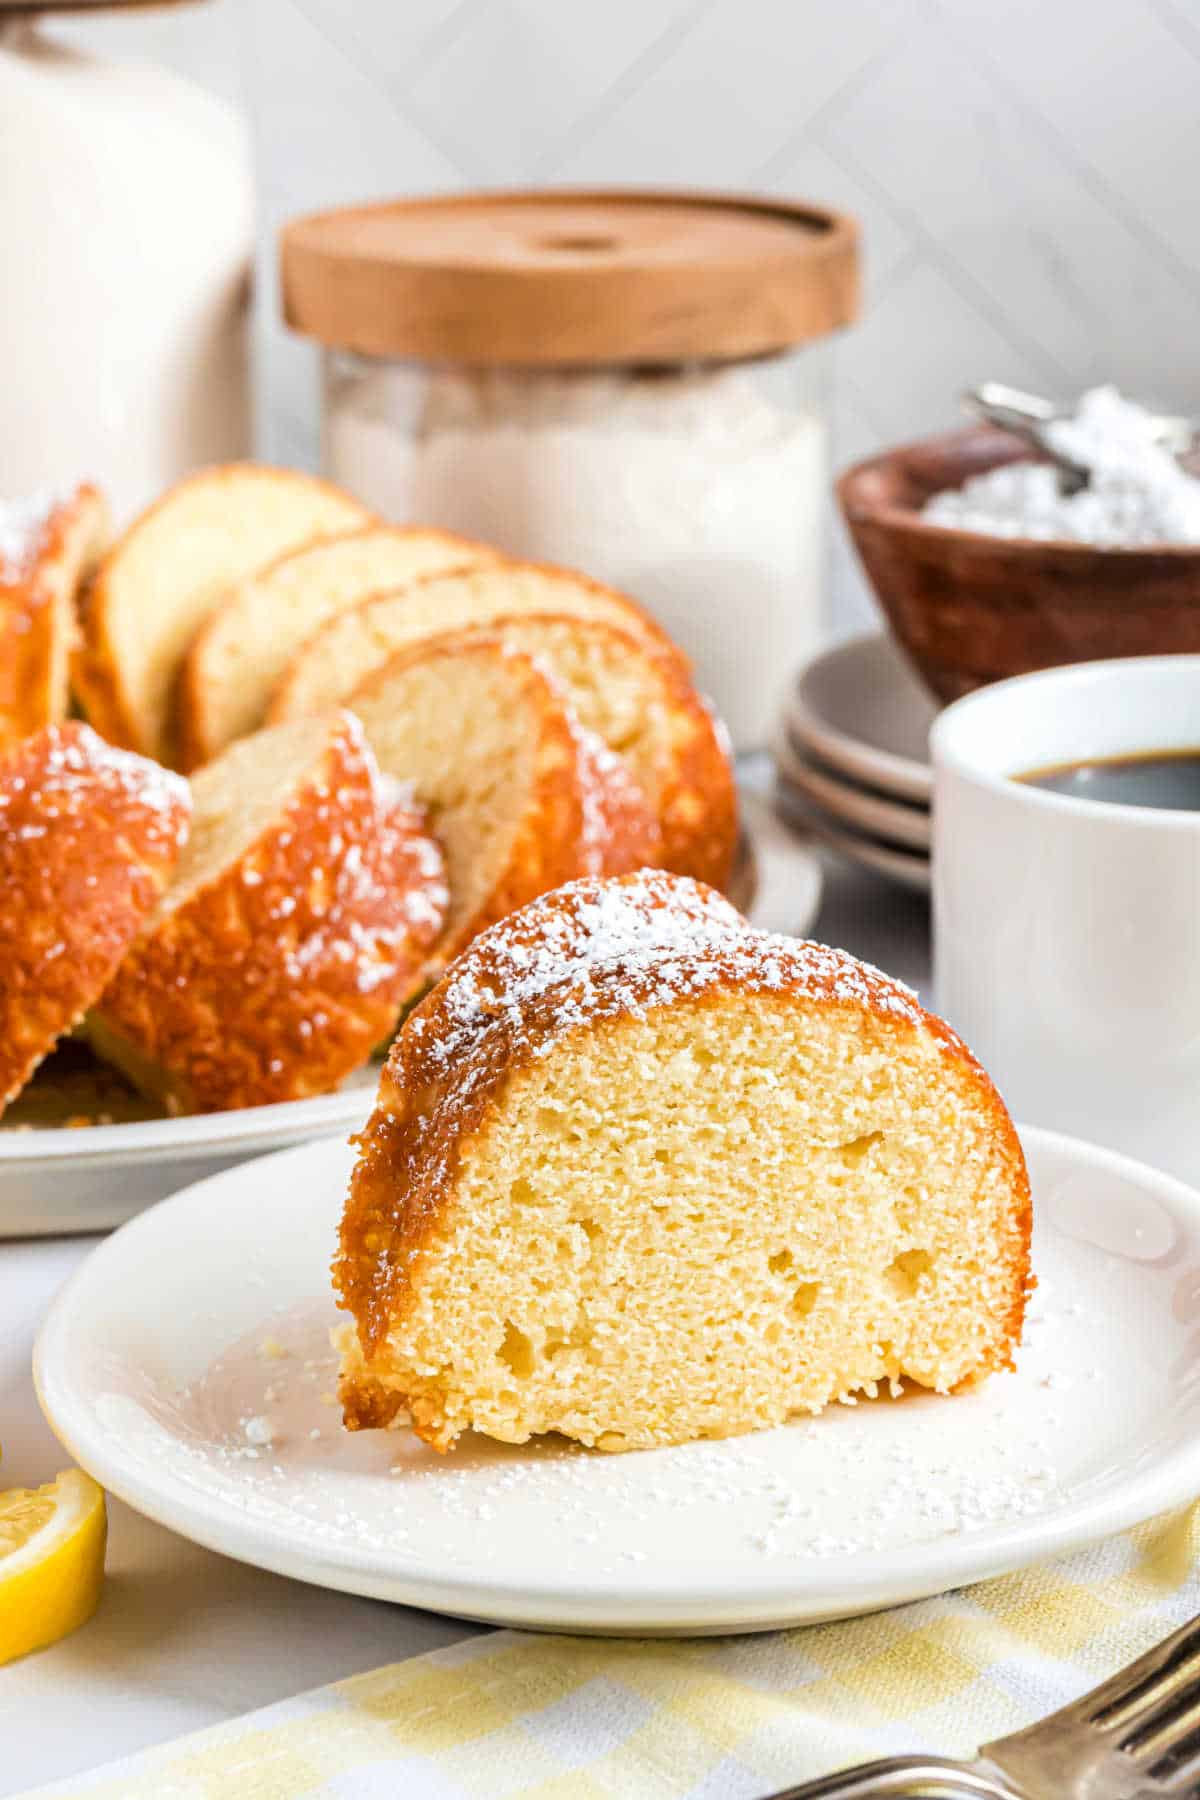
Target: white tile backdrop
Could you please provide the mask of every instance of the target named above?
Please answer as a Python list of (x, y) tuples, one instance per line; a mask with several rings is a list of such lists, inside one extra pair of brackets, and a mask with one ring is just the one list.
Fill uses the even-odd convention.
[[(853, 209), (864, 223), (867, 275), (865, 316), (839, 347), (835, 445), (839, 460), (955, 420), (959, 388), (989, 375), (1067, 395), (1109, 376), (1138, 394), (1200, 412), (1200, 0), (214, 0), (189, 10), (104, 16), (60, 28), (110, 54), (151, 55), (225, 91), (253, 113), (259, 148), (263, 245), (260, 324), (261, 450), (281, 460), (315, 462), (316, 376), (312, 352), (276, 327), (272, 242), (278, 222), (295, 211), (370, 196), (522, 182), (704, 183), (810, 196)], [(844, 630), (871, 610), (842, 547), (834, 568), (834, 620)]]

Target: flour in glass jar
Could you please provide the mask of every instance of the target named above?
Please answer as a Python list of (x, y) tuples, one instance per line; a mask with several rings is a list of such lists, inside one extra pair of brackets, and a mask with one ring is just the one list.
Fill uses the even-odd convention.
[(827, 484), (825, 426), (817, 412), (778, 403), (762, 374), (718, 363), (659, 371), (614, 369), (527, 373), (516, 369), (444, 369), (415, 382), (409, 368), (379, 363), (348, 370), (335, 381), (326, 418), (324, 466), (333, 477), (383, 516), (437, 525), (497, 545), (511, 555), (575, 568), (630, 595), (648, 607), (694, 660), (700, 686), (714, 698), (739, 749), (759, 746), (793, 673), (819, 639)]

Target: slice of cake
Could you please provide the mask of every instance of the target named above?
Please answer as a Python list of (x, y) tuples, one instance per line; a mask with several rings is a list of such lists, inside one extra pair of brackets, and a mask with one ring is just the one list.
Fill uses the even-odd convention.
[(625, 628), (597, 618), (529, 614), (498, 618), (489, 629), (511, 644), (542, 660), (563, 686), (578, 720), (623, 760), (642, 792), (660, 831), (656, 864), (722, 888), (731, 876), (738, 840), (738, 814), (735, 775), (726, 735), (678, 662), (651, 648)]
[(502, 563), (462, 575), (425, 578), (395, 592), (379, 594), (339, 613), (298, 652), (276, 691), (269, 715), (276, 720), (344, 702), (369, 673), (400, 650), (435, 634), (477, 628), (494, 632), (547, 660), (567, 688), (579, 719), (627, 761), (659, 822), (662, 866), (723, 886), (729, 876), (737, 841), (736, 791), (726, 736), (693, 686), (687, 664), (672, 642), (631, 599), (567, 571), (530, 564)]
[(352, 1322), (341, 1329), (343, 1407), (348, 1427), (382, 1426), (410, 1413), (416, 1432), (442, 1450), (469, 1429), (512, 1443), (553, 1431), (611, 1451), (753, 1431), (908, 1382), (947, 1394), (1013, 1362), (1029, 1283), (1030, 1195), (1020, 1144), (995, 1088), (958, 1038), (900, 985), (841, 952), (755, 932), (705, 889), (663, 873), (640, 872), (620, 881), (580, 882), (544, 898), (477, 940), (408, 1020), (385, 1068), (346, 1206), (334, 1279)]
[(81, 589), (104, 551), (108, 533), (108, 509), (98, 489), (86, 483), (64, 497), (42, 495), (0, 506), (0, 752), (46, 725), (65, 718), (69, 707), (69, 663), (77, 632), (76, 603)]
[(624, 630), (686, 672), (686, 661), (666, 633), (630, 598), (570, 571), (531, 563), (506, 562), (456, 575), (429, 576), (392, 592), (381, 593), (336, 616), (310, 638), (294, 658), (275, 693), (267, 717), (273, 722), (342, 703), (368, 672), (404, 648), (436, 634), (491, 625), (496, 619), (532, 614), (564, 615), (602, 620)]
[(383, 772), (410, 783), (446, 856), (451, 906), (438, 958), (447, 959), (484, 928), (547, 890), (585, 873), (617, 873), (656, 860), (658, 832), (638, 787), (621, 761), (575, 719), (563, 690), (547, 668), (496, 638), (475, 634), (432, 639), (394, 657), (346, 702), (362, 722)]
[(205, 763), (238, 738), (261, 727), (272, 693), (299, 649), (325, 622), (372, 594), (435, 572), (460, 569), (498, 560), (496, 551), (443, 531), (374, 525), (289, 552), (234, 586), (194, 638), (183, 661), (178, 691), (182, 762), (189, 769)]
[[(561, 683), (580, 722), (622, 758), (658, 825), (657, 863), (720, 887), (727, 882), (738, 843), (738, 793), (726, 738), (679, 662), (629, 628), (631, 623), (585, 614), (518, 612), (485, 618), (476, 629), (541, 659)], [(368, 675), (397, 653), (391, 642), (412, 644), (430, 640), (430, 624), (415, 634), (410, 595), (403, 592), (370, 603), (372, 632), (358, 637), (358, 657), (351, 657), (349, 641), (344, 646), (345, 701)]]
[(85, 1023), (94, 1049), (139, 1087), (174, 1111), (212, 1111), (301, 1098), (335, 1089), (391, 1031), (401, 1008), (421, 984), (426, 960), (448, 906), (441, 856), (415, 809), (386, 792), (357, 720), (337, 712), (255, 734), (200, 771), (193, 781), (194, 824), (174, 880)]
[(69, 722), (44, 728), (0, 758), (0, 1112), (16, 1096), (61, 1036), (72, 1029), (106, 986), (139, 930), (157, 905), (179, 857), (191, 813), (187, 783), (150, 762), (109, 746), (84, 724)]
[(299, 473), (250, 464), (233, 464), (205, 470), (177, 485), (140, 517), (118, 541), (99, 568), (83, 609), (82, 644), (72, 667), (72, 684), (91, 723), (108, 739), (172, 765), (179, 759), (173, 716), (173, 690), (183, 658), (195, 632), (231, 585), (271, 560), (311, 539), (355, 529), (371, 521), (366, 509), (331, 485)]

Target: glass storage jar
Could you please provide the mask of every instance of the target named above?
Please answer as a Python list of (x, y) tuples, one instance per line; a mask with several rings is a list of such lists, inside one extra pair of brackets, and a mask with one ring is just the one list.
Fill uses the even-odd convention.
[(495, 545), (511, 556), (566, 565), (631, 595), (654, 613), (689, 656), (740, 750), (764, 747), (792, 671), (816, 648), (821, 624), (828, 486), (828, 337), (855, 315), (858, 249), (852, 221), (813, 207), (725, 197), (623, 193), (464, 196), (345, 210), (291, 222), (282, 235), (283, 295), (288, 322), (324, 345), (323, 471), (388, 519), (440, 526)]

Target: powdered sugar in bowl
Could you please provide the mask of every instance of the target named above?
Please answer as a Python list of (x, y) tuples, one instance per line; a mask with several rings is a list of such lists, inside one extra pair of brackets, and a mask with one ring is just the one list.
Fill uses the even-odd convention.
[(1200, 483), (1161, 449), (1138, 442), (1139, 411), (1109, 388), (1085, 396), (1067, 430), (1064, 448), (1074, 459), (1091, 461), (1094, 474), (1082, 491), (1064, 492), (1051, 465), (1033, 460), (1027, 443), (1005, 431), (980, 426), (894, 448), (850, 469), (838, 481), (838, 496), (854, 543), (896, 637), (936, 696), (946, 701), (999, 678), (1096, 658), (1200, 652)]
[(828, 337), (857, 310), (857, 242), (853, 222), (818, 208), (751, 199), (629, 192), (468, 195), (347, 210), (292, 222), (283, 236), (284, 307), (289, 323), (324, 346), (323, 464), (328, 474), (385, 517), (451, 529), (525, 559), (568, 565), (631, 595), (652, 611), (689, 655), (740, 749), (763, 747), (792, 671), (814, 651), (820, 637), (826, 517)]

